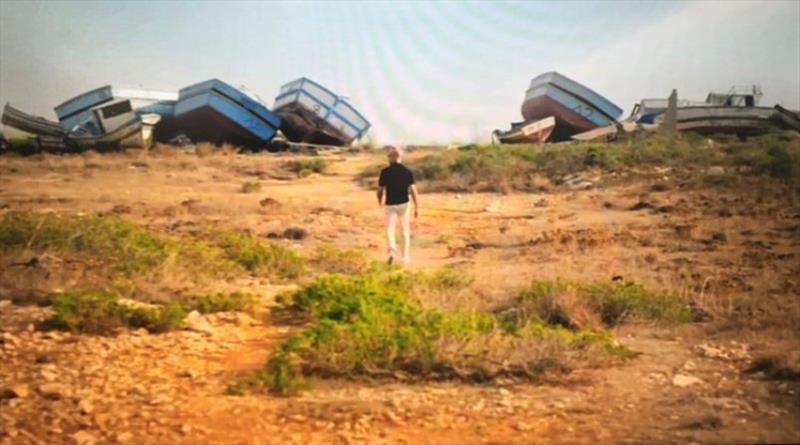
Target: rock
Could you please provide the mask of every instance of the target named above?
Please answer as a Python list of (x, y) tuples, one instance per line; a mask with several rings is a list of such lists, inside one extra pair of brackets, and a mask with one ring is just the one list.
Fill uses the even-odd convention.
[(190, 425), (184, 424), (182, 426), (181, 424), (180, 430), (182, 434), (187, 435), (191, 433), (192, 431), (192, 429)]
[(519, 431), (524, 432), (529, 431), (533, 429), (533, 426), (527, 423), (523, 422), (518, 422), (515, 424), (515, 428)]
[(58, 378), (58, 374), (54, 371), (50, 369), (43, 368), (40, 372), (40, 376), (45, 380), (49, 382), (53, 382), (54, 381)]
[(725, 173), (725, 168), (721, 166), (712, 166), (707, 169), (706, 173), (709, 175), (715, 176), (724, 175)]
[(88, 432), (84, 431), (78, 431), (71, 436), (77, 445), (92, 445), (96, 444), (98, 440), (95, 436)]
[(205, 333), (209, 335), (214, 335), (216, 330), (208, 321), (208, 320), (197, 311), (192, 311), (187, 315), (186, 320), (186, 328), (191, 331)]
[(0, 393), (0, 399), (27, 398), (30, 394), (30, 389), (28, 385), (24, 384), (14, 384), (3, 389)]
[(680, 374), (676, 374), (673, 378), (672, 382), (674, 386), (681, 387), (687, 387), (696, 384), (702, 383), (702, 380), (696, 377)]
[(83, 399), (78, 403), (78, 407), (80, 411), (84, 414), (89, 414), (93, 412), (94, 411), (94, 407), (91, 401), (87, 400), (88, 399)]
[(123, 444), (131, 442), (133, 438), (133, 434), (129, 432), (123, 432), (118, 434), (117, 434), (116, 438), (117, 442)]
[(697, 367), (695, 363), (690, 360), (686, 360), (688, 361), (684, 363), (683, 368), (684, 369), (688, 371), (692, 371), (696, 369)]
[(503, 396), (507, 396), (510, 395), (510, 391), (504, 388), (499, 388), (498, 393)]
[(48, 399), (55, 400), (62, 398), (66, 395), (66, 389), (63, 385), (56, 383), (47, 383), (39, 386), (38, 389), (39, 393), (44, 397)]
[(720, 417), (714, 415), (711, 415), (689, 421), (680, 426), (685, 429), (716, 429), (722, 427), (724, 423)]
[(193, 379), (197, 378), (199, 374), (196, 370), (189, 368), (180, 372), (177, 376), (187, 378)]
[(722, 349), (705, 344), (701, 344), (697, 346), (698, 351), (704, 356), (710, 358), (729, 358), (728, 354)]

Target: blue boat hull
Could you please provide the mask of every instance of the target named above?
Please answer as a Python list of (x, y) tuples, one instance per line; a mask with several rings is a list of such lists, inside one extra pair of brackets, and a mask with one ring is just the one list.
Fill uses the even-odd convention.
[(220, 81), (212, 80), (183, 89), (180, 93), (180, 98), (175, 107), (175, 120), (178, 131), (183, 132), (194, 141), (203, 141), (217, 144), (228, 143), (255, 148), (267, 144), (275, 135), (280, 125), (280, 117), (270, 111), (264, 106), (232, 87)]

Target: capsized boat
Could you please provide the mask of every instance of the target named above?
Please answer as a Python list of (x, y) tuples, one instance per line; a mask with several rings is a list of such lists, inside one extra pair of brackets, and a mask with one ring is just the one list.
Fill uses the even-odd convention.
[[(677, 106), (677, 131), (689, 131), (706, 135), (710, 134), (721, 133), (735, 134), (741, 136), (750, 136), (766, 132), (773, 128), (772, 119), (776, 112), (775, 108), (757, 106), (761, 96), (761, 89), (757, 86), (734, 86), (726, 93), (720, 93), (710, 92), (703, 103), (692, 102), (690, 106)], [(663, 112), (654, 119), (655, 123), (660, 124), (665, 120)]]
[(778, 104), (774, 107), (777, 113), (773, 116), (773, 120), (781, 126), (800, 132), (800, 112), (790, 110), (785, 108)]
[(549, 140), (556, 142), (568, 140), (572, 135), (585, 132), (598, 127), (607, 126), (615, 122), (621, 115), (623, 110), (606, 98), (585, 86), (556, 72), (547, 72), (536, 77), (532, 80), (522, 105), (522, 115), (526, 121), (537, 121), (553, 115), (556, 120), (556, 125)]
[(127, 99), (120, 99), (91, 108), (92, 113), (91, 118), (75, 126), (67, 135), (67, 140), (80, 148), (91, 148), (101, 150), (124, 148), (149, 148), (153, 142), (154, 127), (160, 122), (161, 116), (157, 114), (138, 114), (134, 112), (132, 102)]
[(68, 132), (78, 125), (94, 120), (94, 114), (93, 109), (101, 105), (120, 100), (129, 100), (132, 109), (137, 115), (154, 114), (161, 116), (157, 130), (157, 138), (161, 142), (175, 136), (174, 119), (174, 109), (178, 97), (178, 93), (147, 90), (125, 89), (106, 85), (71, 98), (55, 107), (56, 114), (63, 129)]
[(492, 135), (498, 141), (505, 144), (522, 143), (542, 143), (547, 142), (556, 125), (556, 119), (551, 116), (540, 120), (531, 122), (511, 123), (511, 129), (507, 131), (495, 130)]
[(13, 107), (7, 102), (4, 107), (2, 118), (1, 120), (3, 124), (34, 135), (39, 136), (63, 137), (65, 133), (63, 129), (59, 123), (37, 116), (31, 115)]
[(256, 98), (218, 79), (212, 79), (181, 89), (179, 93), (179, 99), (175, 107), (176, 128), (195, 142), (204, 141), (218, 144), (227, 143), (249, 147), (262, 147), (274, 137), (281, 124), (281, 119), (277, 114), (272, 112)]
[(335, 94), (321, 85), (305, 77), (301, 77), (282, 86), (272, 109), (282, 117), (281, 131), (290, 141), (317, 144), (343, 146), (365, 135), (371, 124), (343, 97)]

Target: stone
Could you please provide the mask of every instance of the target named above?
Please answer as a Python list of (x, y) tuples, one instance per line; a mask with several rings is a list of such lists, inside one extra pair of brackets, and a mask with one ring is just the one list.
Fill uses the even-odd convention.
[(62, 398), (66, 395), (66, 389), (63, 385), (56, 383), (47, 383), (39, 386), (38, 389), (40, 394), (44, 397), (48, 399), (55, 400)]
[(123, 432), (116, 435), (116, 441), (122, 444), (130, 443), (131, 442), (133, 438), (133, 434), (129, 432)]
[(706, 173), (709, 175), (715, 176), (724, 175), (725, 173), (725, 168), (721, 166), (713, 166), (708, 168)]
[(44, 367), (46, 368), (42, 368), (40, 372), (40, 376), (45, 380), (49, 382), (53, 382), (54, 381), (58, 378), (58, 374), (57, 373), (53, 368), (49, 367)]
[(96, 437), (90, 433), (86, 431), (78, 431), (71, 436), (77, 445), (94, 445), (99, 441)]
[(0, 399), (27, 398), (30, 394), (30, 389), (28, 385), (24, 384), (14, 384), (3, 389), (0, 393)]
[(696, 377), (682, 374), (676, 374), (673, 378), (672, 382), (674, 386), (681, 387), (687, 387), (693, 385), (702, 383), (702, 380)]
[(199, 374), (196, 370), (189, 368), (180, 372), (177, 376), (187, 378), (193, 379), (197, 378)]
[(94, 410), (94, 406), (91, 401), (90, 401), (86, 399), (82, 399), (78, 404), (78, 407), (81, 413), (85, 414), (89, 414), (93, 412)]
[(210, 335), (214, 335), (216, 331), (214, 327), (210, 324), (206, 318), (201, 315), (198, 311), (192, 311), (187, 315), (186, 322), (186, 327), (188, 330), (203, 333)]
[(688, 360), (688, 361), (684, 363), (683, 368), (684, 369), (688, 371), (692, 371), (696, 369), (697, 367), (695, 363), (690, 360)]

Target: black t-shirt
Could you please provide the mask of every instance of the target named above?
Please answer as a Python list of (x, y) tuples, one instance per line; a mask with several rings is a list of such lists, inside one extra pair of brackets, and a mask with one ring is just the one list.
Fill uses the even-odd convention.
[(386, 205), (395, 205), (407, 203), (409, 200), (409, 188), (414, 182), (412, 171), (400, 163), (394, 163), (380, 171), (379, 186), (386, 187)]

